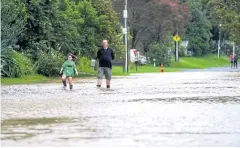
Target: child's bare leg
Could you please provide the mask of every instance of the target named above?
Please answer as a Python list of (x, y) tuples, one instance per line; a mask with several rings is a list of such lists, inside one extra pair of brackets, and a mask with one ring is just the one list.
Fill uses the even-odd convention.
[(66, 75), (64, 73), (62, 76), (62, 82), (64, 87), (66, 87), (67, 86), (66, 81)]
[(70, 77), (68, 79), (70, 87), (70, 89), (73, 89), (73, 84), (72, 83), (73, 79), (74, 78)]

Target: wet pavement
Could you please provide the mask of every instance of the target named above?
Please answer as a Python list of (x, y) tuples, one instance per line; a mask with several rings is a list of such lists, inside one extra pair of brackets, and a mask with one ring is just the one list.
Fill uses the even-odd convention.
[(227, 67), (214, 67), (203, 69), (192, 69), (182, 70), (185, 72), (240, 72), (240, 68), (233, 68), (232, 66), (232, 68), (229, 66), (225, 66)]
[(161, 146), (240, 146), (240, 73), (234, 72), (181, 72), (177, 73), (138, 74), (127, 77), (121, 77), (113, 79), (112, 84), (112, 88), (108, 90), (104, 88), (99, 89), (95, 87), (95, 79), (91, 79), (79, 80), (75, 82), (73, 91), (67, 90), (62, 90), (61, 84), (14, 85), (12, 86), (2, 86), (1, 111), (2, 121), (1, 132), (2, 146), (65, 146), (98, 147), (103, 146), (113, 147), (136, 146), (150, 147)]

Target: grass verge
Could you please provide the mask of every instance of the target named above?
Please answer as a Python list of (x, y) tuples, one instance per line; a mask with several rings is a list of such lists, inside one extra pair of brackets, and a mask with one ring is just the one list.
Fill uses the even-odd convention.
[[(171, 63), (171, 67), (166, 67), (164, 68), (164, 72), (177, 72), (186, 69), (201, 69), (213, 67), (222, 67), (228, 65), (229, 63), (228, 57), (224, 56), (219, 58), (217, 56), (211, 55), (207, 55), (209, 56), (201, 57), (184, 57), (180, 58), (179, 62), (173, 62)], [(25, 84), (44, 83), (59, 82), (59, 77), (54, 77), (34, 76), (25, 76), (21, 78), (1, 78), (1, 84), (5, 85), (20, 84)], [(135, 66), (131, 67), (130, 66), (129, 73), (127, 73), (123, 72), (123, 68), (120, 66), (114, 66), (112, 70), (113, 77), (114, 76), (127, 76), (131, 74), (132, 73), (143, 73), (160, 72), (160, 66), (154, 67), (151, 65), (146, 65), (144, 66), (139, 66), (136, 72)], [(85, 73), (80, 73), (76, 78), (96, 77), (97, 73), (98, 72), (93, 72), (93, 71), (90, 67), (89, 70)]]
[(217, 56), (211, 55), (207, 55), (209, 56), (199, 57), (184, 57), (180, 58), (179, 62), (172, 62), (171, 64), (171, 68), (176, 68), (193, 69), (201, 69), (213, 67), (221, 67), (225, 66), (229, 64), (229, 60), (227, 56), (223, 56), (219, 58)]

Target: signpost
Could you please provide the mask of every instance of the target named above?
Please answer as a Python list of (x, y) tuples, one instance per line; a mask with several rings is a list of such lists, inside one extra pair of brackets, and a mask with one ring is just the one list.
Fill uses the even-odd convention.
[(133, 51), (135, 59), (134, 57), (134, 59), (136, 68), (136, 72), (137, 72), (138, 60), (137, 50), (135, 48)]
[(123, 32), (124, 36), (125, 50), (125, 55), (126, 53), (125, 58), (125, 72), (128, 72), (128, 42), (127, 44), (128, 38), (128, 36), (127, 27), (128, 29), (127, 24), (127, 20), (128, 16), (127, 11), (127, 0), (125, 0), (125, 4), (124, 7), (125, 5), (123, 12), (124, 25)]
[(177, 33), (174, 37), (173, 35), (173, 40), (175, 41), (176, 45), (176, 54), (175, 52), (176, 57), (176, 61), (179, 61), (178, 51), (179, 49), (178, 50), (179, 46), (178, 43), (181, 39), (178, 35)]

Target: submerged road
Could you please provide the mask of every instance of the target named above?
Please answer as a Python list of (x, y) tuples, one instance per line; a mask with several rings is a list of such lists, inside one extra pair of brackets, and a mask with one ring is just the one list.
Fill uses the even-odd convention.
[(2, 86), (1, 111), (1, 124), (2, 122), (1, 132), (2, 146), (64, 146), (97, 147), (104, 146), (112, 147), (135, 146), (153, 147), (158, 146), (240, 146), (240, 73), (234, 72), (180, 72), (174, 73), (138, 74), (127, 77), (121, 77), (113, 79), (112, 84), (112, 89), (108, 90), (104, 88), (101, 89), (95, 88), (95, 79), (86, 79), (75, 82), (73, 91), (62, 89), (60, 84), (14, 85), (12, 86)]

